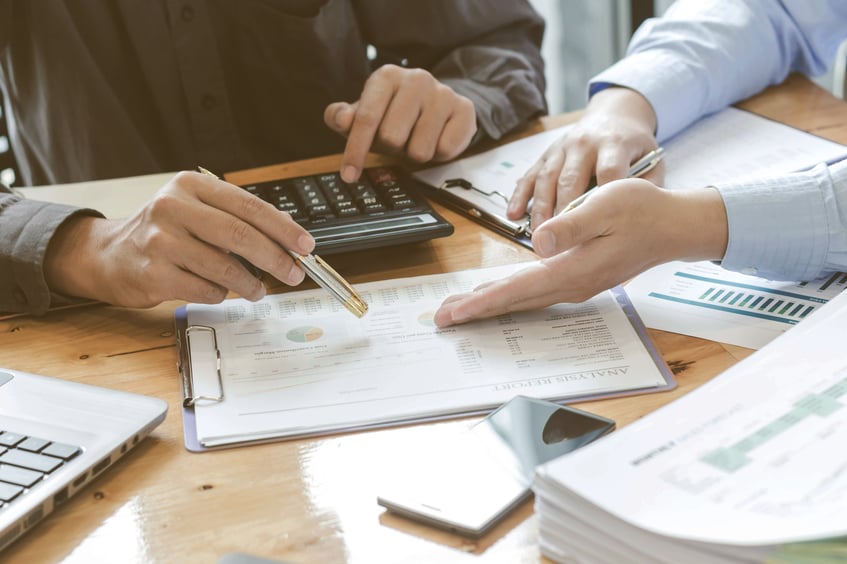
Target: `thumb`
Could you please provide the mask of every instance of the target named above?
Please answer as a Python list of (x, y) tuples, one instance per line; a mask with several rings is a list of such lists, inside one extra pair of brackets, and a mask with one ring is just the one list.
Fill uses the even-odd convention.
[(538, 255), (544, 258), (550, 257), (572, 248), (604, 234), (602, 226), (606, 223), (595, 213), (596, 206), (592, 206), (591, 202), (587, 202), (569, 211), (560, 213), (545, 222), (532, 232), (532, 247)]
[(345, 136), (349, 132), (352, 126), (356, 110), (358, 103), (351, 104), (344, 102), (338, 102), (327, 105), (324, 114), (324, 119), (325, 123), (329, 128)]

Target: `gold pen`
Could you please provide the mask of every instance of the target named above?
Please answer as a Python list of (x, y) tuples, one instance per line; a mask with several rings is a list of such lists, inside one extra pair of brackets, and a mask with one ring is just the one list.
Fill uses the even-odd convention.
[[(632, 164), (628, 172), (628, 178), (633, 178), (642, 176), (654, 168), (662, 159), (665, 150), (661, 147), (659, 147), (654, 150), (649, 152)], [(596, 185), (569, 203), (560, 213), (568, 212), (584, 202), (592, 189), (596, 188)]]
[[(345, 306), (345, 308), (359, 318), (363, 317), (368, 312), (368, 305), (358, 294), (353, 287), (328, 264), (318, 256), (313, 254), (302, 255), (289, 249), (285, 249), (304, 269), (308, 276)], [(197, 170), (204, 174), (219, 178), (216, 174), (198, 165)]]

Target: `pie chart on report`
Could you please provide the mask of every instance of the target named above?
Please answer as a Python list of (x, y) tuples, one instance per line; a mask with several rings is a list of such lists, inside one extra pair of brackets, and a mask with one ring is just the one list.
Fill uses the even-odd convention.
[(435, 327), (434, 316), (434, 311), (426, 311), (418, 316), (417, 321), (422, 325), (428, 327)]
[(300, 343), (305, 343), (315, 341), (323, 336), (324, 332), (320, 327), (308, 326), (300, 326), (302, 327), (297, 327), (290, 330), (286, 333), (286, 338), (290, 341)]

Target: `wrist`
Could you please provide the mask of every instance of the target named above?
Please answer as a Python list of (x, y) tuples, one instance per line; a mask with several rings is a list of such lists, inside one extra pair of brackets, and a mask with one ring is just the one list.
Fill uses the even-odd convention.
[(712, 187), (698, 189), (671, 191), (670, 196), (681, 202), (677, 209), (680, 213), (676, 214), (673, 221), (682, 228), (676, 239), (678, 246), (676, 250), (677, 258), (688, 260), (721, 260), (725, 255), (728, 242), (728, 223), (725, 205), (719, 192)]
[(68, 297), (96, 299), (96, 265), (92, 258), (98, 255), (97, 243), (98, 239), (97, 233), (100, 226), (106, 224), (107, 220), (101, 218), (82, 215), (77, 215), (67, 219), (54, 233), (46, 249), (44, 263), (44, 276), (50, 291)]
[(629, 88), (616, 86), (611, 86), (600, 91), (592, 96), (586, 108), (586, 114), (597, 112), (608, 115), (613, 115), (620, 119), (624, 119), (631, 122), (651, 135), (655, 135), (657, 124), (656, 114), (648, 100), (638, 92)]

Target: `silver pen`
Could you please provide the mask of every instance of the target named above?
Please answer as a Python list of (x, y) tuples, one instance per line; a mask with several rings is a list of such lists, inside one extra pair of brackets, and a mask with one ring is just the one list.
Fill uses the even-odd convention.
[[(654, 168), (662, 159), (665, 150), (661, 146), (647, 153), (630, 166), (628, 173), (628, 177), (633, 178), (642, 176)], [(560, 213), (564, 213), (573, 209), (582, 203), (589, 196), (590, 192), (596, 185), (569, 203)]]
[[(307, 275), (320, 286), (330, 293), (335, 298), (343, 304), (345, 308), (359, 318), (363, 317), (368, 312), (368, 305), (358, 294), (352, 286), (327, 263), (317, 255), (311, 254), (303, 255), (288, 249), (284, 250), (295, 259), (304, 269)], [(204, 174), (219, 178), (216, 174), (198, 165), (197, 170)]]

